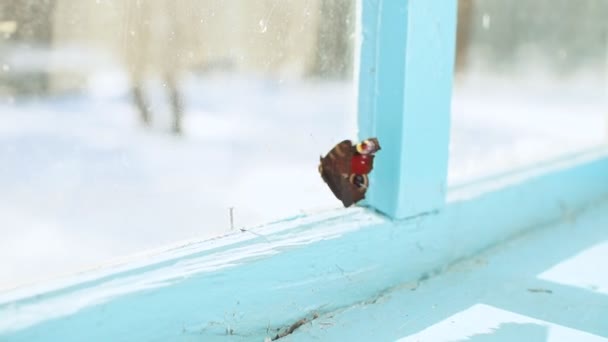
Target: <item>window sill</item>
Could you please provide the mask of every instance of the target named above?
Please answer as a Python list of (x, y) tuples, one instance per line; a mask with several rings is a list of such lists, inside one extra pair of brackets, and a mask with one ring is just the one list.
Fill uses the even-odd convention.
[(574, 218), (579, 211), (605, 198), (608, 193), (608, 159), (596, 159), (527, 179), (513, 186), (480, 195), (469, 200), (449, 203), (439, 212), (398, 221), (392, 221), (363, 208), (335, 211), (284, 221), (247, 232), (240, 232), (209, 241), (196, 241), (130, 259), (118, 264), (34, 287), (20, 288), (0, 294), (0, 337), (15, 341), (58, 340), (107, 341), (122, 337), (126, 340), (185, 340), (194, 335), (208, 338), (229, 335), (263, 339), (269, 329), (281, 328), (314, 312), (321, 314), (335, 311), (372, 298), (396, 285), (427, 278), (442, 271), (445, 267), (533, 227)]

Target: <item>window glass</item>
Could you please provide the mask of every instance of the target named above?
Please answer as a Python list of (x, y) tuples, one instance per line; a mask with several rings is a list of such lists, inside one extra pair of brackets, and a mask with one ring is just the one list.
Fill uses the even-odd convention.
[(355, 44), (355, 0), (179, 0), (9, 0), (0, 2), (0, 259), (0, 289), (82, 269), (117, 257), (188, 239), (209, 237), (314, 210), (341, 206), (317, 173), (318, 158), (343, 138), (356, 138), (356, 88), (353, 83), (353, 51)]
[(519, 1), (487, 0), (459, 0), (459, 5), (455, 75), (452, 105), (452, 124), (450, 153), (449, 183), (455, 184), (522, 168), (604, 144), (606, 139), (608, 48), (608, 2), (600, 0), (541, 0)]

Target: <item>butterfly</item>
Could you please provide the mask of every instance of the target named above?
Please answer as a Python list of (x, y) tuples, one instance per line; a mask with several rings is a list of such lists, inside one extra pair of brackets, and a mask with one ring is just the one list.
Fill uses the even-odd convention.
[(349, 140), (345, 140), (337, 144), (329, 151), (325, 157), (321, 156), (318, 169), (322, 178), (329, 187), (337, 199), (341, 201), (344, 207), (348, 207), (356, 203), (365, 198), (365, 194), (369, 186), (368, 174), (372, 171), (375, 153), (381, 149), (377, 138), (369, 138), (355, 145)]

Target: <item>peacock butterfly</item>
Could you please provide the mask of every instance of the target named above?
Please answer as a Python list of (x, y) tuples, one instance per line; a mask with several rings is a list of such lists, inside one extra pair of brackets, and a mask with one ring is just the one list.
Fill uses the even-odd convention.
[(363, 199), (369, 186), (369, 180), (367, 175), (372, 171), (373, 167), (374, 154), (381, 149), (377, 138), (369, 138), (355, 145), (349, 140), (345, 140), (337, 144), (329, 151), (325, 157), (320, 156), (319, 172), (322, 178), (336, 197), (342, 202), (345, 207), (349, 207)]

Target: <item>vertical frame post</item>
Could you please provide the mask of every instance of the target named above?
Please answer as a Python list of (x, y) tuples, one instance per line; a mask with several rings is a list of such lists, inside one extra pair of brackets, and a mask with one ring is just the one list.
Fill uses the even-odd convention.
[(368, 190), (367, 204), (395, 219), (400, 219), (441, 209), (445, 202), (449, 148), (450, 114), (456, 35), (457, 0), (361, 0), (361, 30), (362, 40), (359, 75), (359, 135), (361, 139), (374, 136), (379, 138), (382, 149), (377, 155)]

